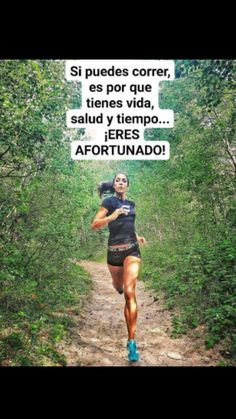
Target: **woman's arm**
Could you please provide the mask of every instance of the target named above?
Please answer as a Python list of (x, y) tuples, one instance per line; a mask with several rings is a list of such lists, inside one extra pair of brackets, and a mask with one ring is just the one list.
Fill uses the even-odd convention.
[(123, 208), (119, 208), (115, 210), (112, 214), (106, 217), (106, 215), (108, 212), (107, 208), (101, 207), (96, 215), (94, 220), (91, 225), (92, 230), (95, 230), (101, 228), (105, 226), (110, 222), (115, 220), (121, 214), (123, 214), (128, 215), (127, 210), (126, 212)]
[(145, 238), (141, 236), (139, 236), (136, 232), (136, 238), (137, 236), (138, 243), (142, 245), (143, 244), (147, 244), (147, 242)]
[(93, 221), (91, 225), (92, 230), (95, 230), (106, 226), (111, 220), (110, 221), (110, 216), (106, 217), (106, 215), (108, 212), (108, 210), (107, 209), (102, 207), (103, 208), (100, 208)]

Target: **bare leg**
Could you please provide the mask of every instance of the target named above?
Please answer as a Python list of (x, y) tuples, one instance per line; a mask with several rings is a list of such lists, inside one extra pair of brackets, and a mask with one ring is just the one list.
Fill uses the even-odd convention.
[(141, 263), (141, 259), (133, 256), (127, 256), (124, 261), (124, 288), (125, 298), (126, 302), (124, 311), (128, 332), (128, 340), (134, 339), (135, 335), (137, 319), (137, 303), (135, 293), (135, 289), (137, 280), (139, 273)]
[(111, 274), (113, 282), (112, 280), (112, 283), (114, 288), (119, 292), (123, 290), (124, 281), (123, 276), (123, 270), (124, 272), (123, 266), (115, 266), (108, 264), (108, 268)]

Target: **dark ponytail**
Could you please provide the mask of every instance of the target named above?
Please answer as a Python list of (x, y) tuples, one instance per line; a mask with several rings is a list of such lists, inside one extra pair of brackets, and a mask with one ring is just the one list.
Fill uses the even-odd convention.
[(102, 199), (103, 195), (105, 192), (109, 192), (114, 193), (115, 191), (114, 187), (113, 186), (113, 181), (108, 182), (108, 181), (104, 182), (100, 182), (97, 189), (98, 189), (98, 193), (100, 198)]

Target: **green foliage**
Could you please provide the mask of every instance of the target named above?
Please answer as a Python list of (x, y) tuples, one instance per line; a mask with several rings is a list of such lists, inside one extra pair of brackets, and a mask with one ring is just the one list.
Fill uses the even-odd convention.
[(48, 365), (66, 365), (66, 361), (60, 354), (56, 345), (63, 338), (67, 336), (70, 329), (74, 324), (73, 320), (68, 316), (67, 311), (79, 313), (83, 303), (83, 299), (91, 289), (91, 280), (86, 272), (81, 268), (70, 261), (64, 274), (60, 278), (56, 275), (50, 277), (44, 283), (33, 287), (33, 294), (32, 288), (27, 286), (28, 282), (26, 278), (24, 282), (14, 284), (14, 287), (6, 289), (1, 295), (1, 313), (0, 322), (1, 326), (0, 343), (0, 364), (13, 366)]
[[(81, 303), (80, 296), (88, 292), (91, 286), (86, 276), (71, 263), (71, 259), (87, 257), (85, 242), (89, 246), (89, 240), (86, 233), (91, 219), (91, 214), (86, 208), (93, 206), (92, 175), (70, 159), (70, 135), (65, 129), (65, 113), (68, 108), (79, 104), (81, 99), (80, 84), (76, 92), (72, 85), (64, 80), (64, 61), (7, 60), (0, 62), (0, 96), (1, 116), (0, 139), (0, 175), (1, 179), (0, 200), (0, 219), (1, 223), (0, 246), (1, 269), (0, 274), (1, 329), (7, 333), (1, 342), (1, 362), (8, 358), (10, 365), (22, 365), (47, 363), (49, 353), (55, 358), (52, 362), (59, 362), (53, 345), (64, 335), (69, 326), (53, 318), (53, 310), (62, 311), (70, 305), (76, 305), (78, 311)], [(40, 334), (44, 329), (49, 333), (45, 343), (44, 362), (41, 358), (42, 353), (38, 349)]]

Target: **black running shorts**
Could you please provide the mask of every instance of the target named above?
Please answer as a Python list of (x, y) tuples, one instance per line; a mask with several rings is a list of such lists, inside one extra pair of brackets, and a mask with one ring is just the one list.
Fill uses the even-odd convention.
[(141, 259), (141, 255), (139, 247), (138, 242), (135, 243), (132, 243), (128, 249), (124, 248), (113, 248), (111, 251), (109, 247), (108, 246), (107, 257), (107, 263), (114, 266), (123, 266), (124, 259), (128, 256), (133, 256), (137, 257)]

